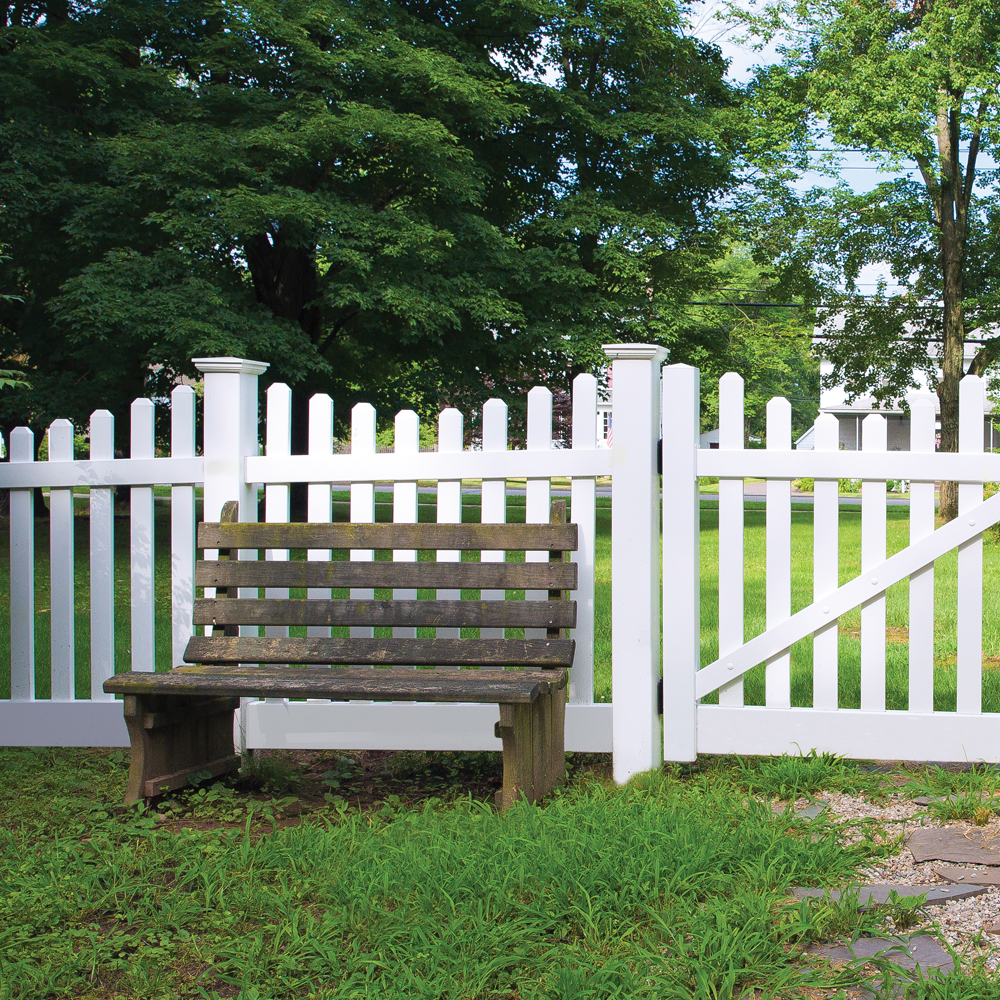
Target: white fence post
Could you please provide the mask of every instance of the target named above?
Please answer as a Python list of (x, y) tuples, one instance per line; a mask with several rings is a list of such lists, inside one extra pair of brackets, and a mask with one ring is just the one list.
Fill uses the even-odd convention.
[[(204, 521), (218, 521), (223, 505), (230, 500), (238, 500), (240, 522), (258, 522), (258, 505), (253, 483), (245, 481), (245, 459), (259, 454), (258, 423), (258, 378), (269, 367), (268, 363), (230, 357), (193, 359), (194, 366), (204, 374), (203, 431), (204, 479), (202, 517)], [(234, 726), (234, 736), (240, 753), (246, 748), (246, 709), (249, 699), (243, 699)], [(256, 551), (239, 550), (239, 559), (257, 558)], [(238, 596), (251, 597), (249, 589), (242, 587)], [(214, 588), (206, 588), (205, 596), (214, 596)], [(241, 625), (241, 634), (250, 634), (250, 628)]]
[[(679, 364), (663, 368), (663, 614), (663, 718), (664, 760), (689, 761), (697, 759), (697, 702), (694, 680), (700, 665), (700, 520), (697, 460), (699, 441), (700, 372), (695, 368)], [(620, 518), (619, 495), (616, 489), (612, 519), (612, 560), (615, 556), (615, 525)], [(619, 416), (616, 412), (614, 446), (619, 446)], [(618, 624), (613, 596), (613, 635), (617, 635)], [(615, 392), (618, 399), (618, 371), (615, 367)], [(618, 727), (616, 714), (615, 739), (617, 744)], [(634, 399), (632, 391), (623, 398)], [(654, 537), (652, 555), (656, 554)]]
[[(615, 344), (602, 348), (613, 363), (614, 394), (618, 404), (615, 412), (612, 457), (613, 497), (612, 528), (612, 680), (614, 780), (621, 785), (635, 774), (660, 767), (662, 757), (656, 693), (659, 670), (659, 530), (656, 448), (660, 424), (660, 365), (667, 353), (660, 346), (637, 344)], [(694, 713), (693, 680), (687, 685), (693, 689), (687, 710)], [(693, 466), (693, 457), (687, 458), (688, 468)]]
[(252, 483), (245, 483), (245, 457), (258, 455), (258, 377), (269, 367), (268, 363), (229, 357), (192, 359), (195, 367), (204, 374), (204, 478), (203, 521), (218, 521), (223, 504), (230, 500), (239, 500), (241, 522), (257, 522), (257, 500)]

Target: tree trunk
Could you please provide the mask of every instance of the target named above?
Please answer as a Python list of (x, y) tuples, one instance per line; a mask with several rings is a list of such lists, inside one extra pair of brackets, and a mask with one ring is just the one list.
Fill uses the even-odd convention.
[[(959, 386), (964, 373), (963, 257), (961, 240), (953, 224), (945, 224), (940, 232), (943, 264), (943, 337), (941, 363), (941, 376), (937, 391), (941, 409), (941, 435), (940, 452), (957, 452), (959, 444)], [(938, 515), (946, 522), (958, 516), (958, 484), (954, 482), (942, 482)]]
[[(317, 275), (313, 249), (307, 246), (289, 244), (280, 229), (269, 233), (261, 233), (247, 240), (244, 247), (257, 299), (277, 316), (295, 321), (314, 345), (319, 341), (320, 313), (315, 300), (317, 295)], [(303, 385), (292, 394), (291, 454), (299, 455), (308, 453), (308, 407), (309, 393)], [(307, 521), (307, 483), (292, 483), (290, 487), (290, 516), (292, 521)]]

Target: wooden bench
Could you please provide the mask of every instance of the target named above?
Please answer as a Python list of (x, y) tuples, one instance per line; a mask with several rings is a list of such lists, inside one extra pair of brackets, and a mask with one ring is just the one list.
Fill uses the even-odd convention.
[[(495, 798), (502, 809), (523, 796), (534, 803), (548, 793), (564, 776), (564, 702), (576, 643), (566, 633), (576, 625), (576, 603), (566, 597), (577, 585), (577, 567), (568, 557), (577, 546), (577, 526), (565, 523), (565, 501), (554, 501), (550, 524), (403, 524), (237, 523), (237, 504), (226, 503), (221, 522), (198, 525), (198, 547), (219, 552), (218, 559), (197, 562), (195, 586), (217, 588), (217, 597), (195, 600), (193, 624), (213, 626), (211, 636), (194, 635), (184, 653), (185, 665), (165, 673), (127, 672), (105, 681), (104, 691), (124, 695), (124, 713), (132, 747), (126, 803), (186, 786), (193, 775), (216, 777), (238, 769), (240, 762), (234, 747), (234, 713), (243, 697), (495, 703), (501, 715), (494, 731), (503, 744), (503, 786)], [(308, 561), (238, 561), (239, 550), (375, 550), (548, 551), (548, 562)], [(548, 591), (548, 600), (383, 600), (239, 598), (239, 588), (367, 588)], [(337, 638), (240, 635), (240, 626), (364, 626), (545, 629), (545, 638)]]

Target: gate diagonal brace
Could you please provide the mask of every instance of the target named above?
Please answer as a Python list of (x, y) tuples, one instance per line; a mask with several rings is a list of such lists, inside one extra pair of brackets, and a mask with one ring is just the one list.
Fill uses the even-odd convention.
[(984, 530), (1000, 520), (1000, 494), (997, 494), (874, 567), (723, 657), (697, 671), (695, 680), (696, 696), (701, 698), (739, 677), (754, 667), (782, 653), (798, 641), (827, 626), (852, 609), (882, 595), (888, 588), (924, 568), (953, 549), (982, 534)]

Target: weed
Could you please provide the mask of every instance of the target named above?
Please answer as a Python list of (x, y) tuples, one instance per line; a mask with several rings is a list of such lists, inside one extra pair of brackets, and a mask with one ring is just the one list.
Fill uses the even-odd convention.
[(792, 800), (811, 795), (825, 789), (846, 792), (864, 791), (874, 795), (881, 793), (881, 780), (875, 775), (867, 774), (859, 770), (856, 764), (830, 753), (819, 754), (814, 748), (800, 756), (784, 755), (779, 757), (753, 758), (736, 757), (734, 780), (752, 794), (784, 800)]
[(278, 795), (294, 793), (300, 789), (302, 781), (301, 775), (296, 765), (284, 755), (266, 751), (257, 750), (246, 753), (241, 759), (239, 775), (236, 781), (236, 788), (242, 791), (262, 791)]

